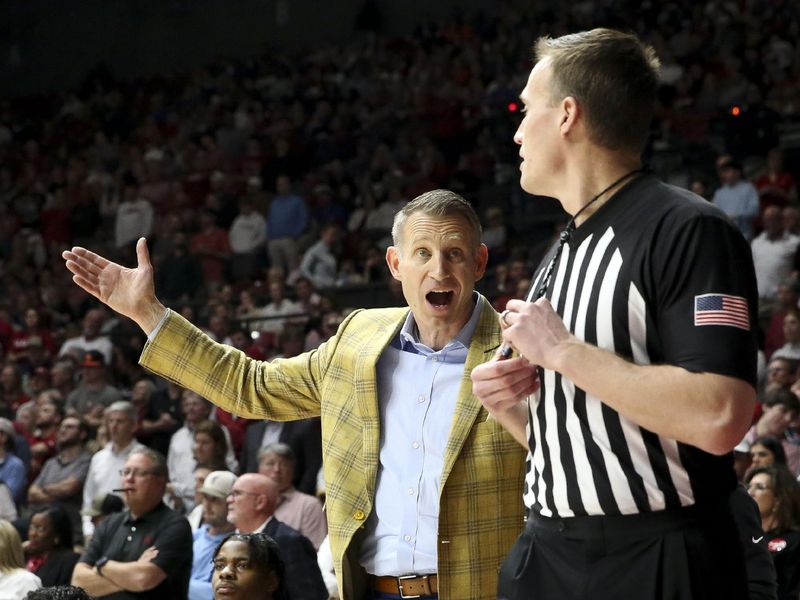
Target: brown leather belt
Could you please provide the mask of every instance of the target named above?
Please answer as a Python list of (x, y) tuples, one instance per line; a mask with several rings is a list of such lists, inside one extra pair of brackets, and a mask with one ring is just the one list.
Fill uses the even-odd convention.
[(413, 575), (396, 577), (386, 576), (373, 576), (372, 581), (374, 590), (382, 593), (399, 595), (402, 598), (419, 598), (425, 596), (430, 596), (438, 593), (438, 580), (436, 574), (419, 576)]

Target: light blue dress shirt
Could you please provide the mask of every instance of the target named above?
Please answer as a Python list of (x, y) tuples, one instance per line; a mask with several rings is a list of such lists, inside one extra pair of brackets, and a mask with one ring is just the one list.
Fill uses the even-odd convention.
[(369, 574), (380, 576), (397, 576), (409, 574), (429, 574), (437, 572), (437, 543), (440, 482), (445, 452), (469, 346), (478, 321), (480, 310), (475, 292), (475, 307), (470, 319), (454, 339), (437, 352), (418, 341), (416, 323), (410, 312), (398, 335), (382, 354), (377, 364), (378, 396), (381, 422), (380, 459), (377, 475), (374, 509), (366, 524), (367, 532), (362, 548), (361, 563)]

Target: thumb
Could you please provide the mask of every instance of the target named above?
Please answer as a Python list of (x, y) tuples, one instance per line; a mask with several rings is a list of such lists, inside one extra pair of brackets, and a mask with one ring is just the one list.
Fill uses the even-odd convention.
[(138, 266), (151, 268), (152, 267), (150, 259), (149, 251), (147, 246), (147, 242), (145, 238), (141, 237), (137, 242), (136, 249)]

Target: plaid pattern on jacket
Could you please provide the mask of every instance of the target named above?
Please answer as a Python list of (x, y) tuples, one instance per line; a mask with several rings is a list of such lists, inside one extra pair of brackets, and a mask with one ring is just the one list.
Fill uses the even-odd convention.
[[(321, 415), (323, 462), (330, 543), (343, 600), (361, 600), (370, 582), (358, 562), (365, 521), (373, 508), (379, 453), (380, 426), (376, 373), (377, 360), (403, 324), (408, 308), (357, 310), (345, 319), (335, 336), (315, 350), (296, 357), (265, 362), (255, 361), (229, 346), (218, 344), (172, 311), (152, 342), (147, 343), (140, 359), (141, 365), (183, 386), (192, 389), (228, 411), (244, 417), (285, 421)], [(501, 341), (496, 311), (480, 296), (481, 314), (470, 346), (445, 453), (445, 462), (441, 478), (438, 541), (439, 595), (444, 600), (495, 599), (499, 566), (523, 527), (522, 490), (526, 452), (489, 415), (472, 393), (470, 370), (493, 357)]]

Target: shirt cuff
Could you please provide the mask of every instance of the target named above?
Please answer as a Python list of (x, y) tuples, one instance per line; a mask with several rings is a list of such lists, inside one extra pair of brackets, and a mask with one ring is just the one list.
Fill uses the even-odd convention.
[(148, 334), (147, 338), (149, 342), (152, 342), (159, 332), (163, 326), (167, 319), (172, 309), (167, 308), (164, 313), (164, 314), (160, 320), (150, 333)]

